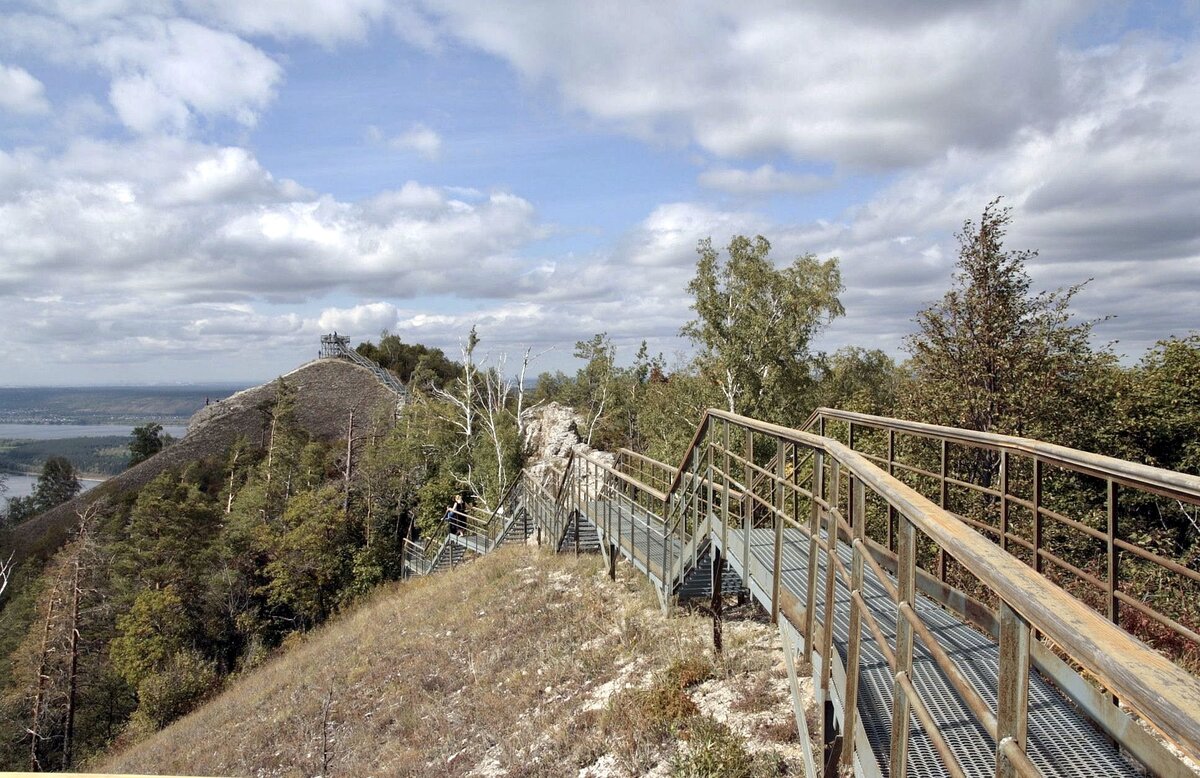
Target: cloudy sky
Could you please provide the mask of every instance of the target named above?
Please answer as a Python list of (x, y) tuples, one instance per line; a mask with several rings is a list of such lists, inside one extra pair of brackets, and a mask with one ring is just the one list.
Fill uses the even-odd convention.
[(476, 323), (490, 353), (556, 346), (537, 367), (570, 369), (573, 341), (607, 330), (628, 357), (642, 338), (669, 356), (686, 347), (676, 332), (689, 315), (686, 293), (698, 238), (760, 233), (770, 238), (781, 263), (804, 251), (842, 258), (846, 312), (820, 344), (879, 346), (897, 355), (914, 313), (944, 292), (954, 263), (954, 231), (998, 194), (1015, 210), (1009, 246), (1042, 251), (1030, 272), (1042, 289), (1093, 280), (1076, 299), (1080, 317), (1110, 317), (1098, 334), (1133, 359), (1156, 339), (1200, 329), (1200, 4), (1054, 0), (694, 2), (683, 13), (661, 0), (503, 3), (469, 0), (4, 0), (0, 10), (0, 385), (265, 380), (315, 355), (320, 333), (334, 329), (362, 340), (388, 328), (410, 339), (450, 348)]

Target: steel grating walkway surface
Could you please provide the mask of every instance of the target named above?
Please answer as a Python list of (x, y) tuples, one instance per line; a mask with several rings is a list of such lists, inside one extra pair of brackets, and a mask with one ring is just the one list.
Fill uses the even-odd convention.
[[(1114, 746), (1031, 667), (1028, 710), (1028, 755), (1045, 776), (1140, 776), (1145, 774), (1121, 757)], [(977, 722), (918, 637), (914, 634), (913, 682), (968, 776), (989, 777), (995, 775), (995, 747), (991, 738)], [(930, 630), (982, 698), (995, 710), (999, 660), (997, 644), (988, 636), (972, 628), (919, 592), (915, 607)], [(861, 669), (858, 696), (859, 716), (882, 775), (888, 775), (893, 683), (891, 672), (864, 619), (862, 626)], [(783, 539), (782, 587), (804, 602), (808, 565), (809, 538), (799, 530), (787, 529)], [(886, 640), (895, 641), (897, 609), (869, 564), (865, 568), (863, 596)], [(914, 716), (911, 721), (908, 766), (910, 776), (946, 775), (933, 745)], [(834, 644), (844, 664), (846, 660), (850, 604), (848, 586), (837, 576), (834, 618)], [(750, 557), (770, 574), (773, 566), (775, 531), (769, 528), (751, 530)], [(728, 556), (733, 567), (745, 579), (743, 534), (730, 528)], [(838, 555), (848, 569), (852, 561), (851, 546), (838, 542)], [(818, 554), (818, 586), (825, 586), (825, 554)], [(771, 582), (755, 578), (756, 598), (771, 590)]]
[[(589, 518), (596, 526), (605, 543), (618, 541), (616, 529), (620, 526), (619, 542), (615, 543), (622, 554), (638, 567), (661, 582), (664, 576), (662, 566), (665, 545), (667, 563), (681, 555), (682, 544), (674, 535), (668, 540), (664, 539), (661, 529), (646, 530), (647, 518), (652, 522), (661, 521), (641, 507), (600, 500), (586, 502), (586, 512)], [(611, 505), (610, 527), (614, 529), (611, 540), (604, 535), (605, 518)]]

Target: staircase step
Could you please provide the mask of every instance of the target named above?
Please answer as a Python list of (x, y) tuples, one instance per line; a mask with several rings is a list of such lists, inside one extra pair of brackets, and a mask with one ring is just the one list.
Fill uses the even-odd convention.
[[(697, 565), (685, 575), (683, 583), (677, 588), (676, 595), (680, 601), (712, 597), (712, 580), (713, 566), (711, 554), (711, 550), (706, 550), (702, 556), (697, 560)], [(738, 594), (743, 590), (744, 585), (740, 578), (730, 567), (728, 562), (723, 562), (723, 568), (721, 586), (722, 593), (730, 596)]]

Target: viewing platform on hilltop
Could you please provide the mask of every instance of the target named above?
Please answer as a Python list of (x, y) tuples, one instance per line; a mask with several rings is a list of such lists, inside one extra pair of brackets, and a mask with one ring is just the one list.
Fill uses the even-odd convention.
[(397, 376), (373, 361), (366, 358), (350, 347), (350, 337), (339, 335), (336, 331), (321, 336), (321, 348), (319, 354), (319, 359), (345, 358), (371, 371), (384, 385), (395, 393), (399, 399), (399, 407), (403, 406), (408, 400), (408, 393), (407, 389)]

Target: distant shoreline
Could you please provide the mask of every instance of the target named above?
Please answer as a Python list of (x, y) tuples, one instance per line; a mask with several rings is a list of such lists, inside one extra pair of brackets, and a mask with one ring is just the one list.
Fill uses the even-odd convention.
[[(79, 479), (98, 482), (102, 482), (114, 477), (114, 475), (110, 475), (91, 472), (81, 472), (77, 471), (75, 475)], [(39, 477), (42, 473), (35, 471), (23, 471), (0, 469), (0, 475), (17, 475), (35, 478)]]

